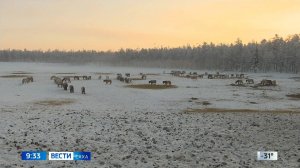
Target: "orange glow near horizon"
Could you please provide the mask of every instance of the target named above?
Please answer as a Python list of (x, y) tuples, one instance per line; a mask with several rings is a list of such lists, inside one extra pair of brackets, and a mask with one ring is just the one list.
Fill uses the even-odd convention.
[(300, 28), (300, 24), (298, 21), (300, 17), (300, 1), (296, 0), (193, 0), (186, 1), (178, 0), (103, 0), (45, 0), (41, 1), (35, 0), (0, 0), (0, 49), (40, 49), (45, 50), (49, 49), (72, 50), (90, 49), (97, 50), (117, 50), (121, 48), (148, 48), (164, 46), (167, 47), (174, 47), (188, 44), (193, 45), (197, 45), (204, 42), (223, 43), (232, 43), (239, 37), (243, 42), (258, 41), (271, 38), (278, 34), (283, 37), (294, 34), (299, 34)]

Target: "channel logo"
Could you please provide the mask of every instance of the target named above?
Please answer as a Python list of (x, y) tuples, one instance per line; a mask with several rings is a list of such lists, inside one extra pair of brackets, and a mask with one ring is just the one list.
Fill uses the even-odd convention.
[(74, 158), (73, 152), (49, 152), (49, 160), (73, 160)]
[(49, 152), (49, 160), (91, 160), (91, 152)]

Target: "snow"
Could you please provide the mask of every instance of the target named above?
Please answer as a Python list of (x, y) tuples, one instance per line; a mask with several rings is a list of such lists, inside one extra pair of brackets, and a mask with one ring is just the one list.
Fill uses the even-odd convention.
[[(250, 87), (239, 87), (229, 86), (235, 79), (202, 79), (194, 80), (176, 77), (161, 73), (172, 71), (168, 69), (150, 68), (102, 67), (91, 65), (47, 64), (41, 63), (0, 63), (0, 76), (19, 71), (31, 72), (34, 79), (33, 83), (21, 85), (22, 78), (0, 78), (0, 105), (1, 113), (0, 121), (1, 125), (0, 150), (2, 156), (0, 160), (0, 167), (11, 165), (15, 167), (22, 165), (28, 166), (57, 167), (64, 165), (71, 167), (76, 165), (80, 167), (107, 167), (111, 166), (136, 167), (202, 167), (219, 166), (223, 167), (268, 166), (264, 163), (255, 161), (257, 150), (274, 150), (279, 152), (279, 161), (273, 164), (279, 167), (294, 167), (299, 166), (298, 156), (299, 150), (299, 113), (183, 113), (188, 109), (220, 108), (225, 109), (282, 110), (289, 110), (298, 111), (300, 107), (299, 100), (287, 98), (285, 94), (300, 93), (299, 82), (289, 78), (300, 75), (291, 74), (261, 73), (253, 74), (247, 73), (246, 76), (253, 78), (256, 83), (265, 78), (277, 81), (278, 86), (265, 89), (254, 89)], [(18, 152), (39, 149), (47, 151), (92, 151), (93, 155), (92, 162), (60, 162), (56, 161), (34, 162), (21, 161)], [(136, 77), (140, 73), (157, 73), (161, 75), (148, 75), (146, 80), (133, 81), (134, 84), (145, 83), (154, 78), (159, 84), (164, 80), (169, 80), (178, 87), (170, 89), (158, 90), (153, 90), (126, 88), (126, 84), (116, 80), (116, 73), (128, 73)], [(75, 73), (79, 75), (92, 75), (92, 80), (71, 81), (76, 93), (72, 94), (56, 86), (50, 79), (51, 75), (64, 76), (56, 73)], [(74, 100), (74, 103), (58, 106), (48, 106), (35, 104), (40, 101), (51, 100), (66, 100)], [(105, 75), (99, 81), (96, 72), (111, 73), (112, 85), (106, 85), (102, 81)], [(79, 90), (84, 85), (87, 94), (82, 95)], [(206, 106), (201, 103), (205, 100), (212, 104)], [(196, 71), (201, 74), (205, 71)]]

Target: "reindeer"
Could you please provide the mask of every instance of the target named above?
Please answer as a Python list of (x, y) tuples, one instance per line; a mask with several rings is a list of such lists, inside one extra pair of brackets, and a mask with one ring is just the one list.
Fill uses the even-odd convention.
[(22, 84), (29, 83), (28, 78), (23, 78), (22, 80)]
[(208, 79), (213, 79), (213, 75), (212, 74), (208, 74)]
[(142, 80), (146, 80), (146, 75), (144, 74), (142, 74), (141, 78)]
[(217, 78), (217, 79), (221, 77), (219, 76), (221, 75), (217, 74), (212, 75), (215, 76), (212, 78)]
[(27, 77), (28, 82), (33, 82), (33, 78), (34, 77), (31, 76)]
[(197, 80), (197, 76), (191, 76), (190, 78), (194, 80)]
[(238, 85), (243, 85), (243, 81), (242, 80), (238, 80), (234, 83)]
[(125, 73), (126, 78), (127, 77), (130, 77), (130, 73)]
[(61, 80), (64, 82), (72, 83), (71, 82), (70, 77), (65, 77)]
[(91, 76), (87, 76), (87, 79), (85, 80), (91, 80)]
[(70, 93), (74, 93), (74, 86), (72, 85), (69, 86)]
[(102, 77), (100, 74), (98, 78), (100, 81)]
[(265, 80), (262, 80), (260, 84), (263, 86), (276, 86), (276, 80), (271, 81), (273, 80), (269, 80), (263, 79)]
[(131, 79), (126, 77), (125, 80), (124, 78), (125, 83), (131, 83), (133, 81)]
[(50, 79), (51, 80), (56, 79), (54, 78), (58, 78), (55, 76), (51, 76)]
[(63, 88), (63, 89), (67, 91), (68, 85), (66, 82), (62, 84)]
[(59, 86), (63, 87), (63, 81), (59, 78), (58, 77), (54, 79), (55, 85), (56, 83), (59, 88)]
[(249, 84), (254, 84), (254, 80), (252, 79), (246, 79), (246, 83)]
[(221, 80), (222, 79), (225, 79), (227, 77), (225, 76), (227, 75), (224, 74), (220, 75)]
[(54, 81), (55, 84), (55, 80), (59, 77), (53, 76), (52, 75), (50, 79)]
[(74, 80), (79, 80), (79, 76), (74, 76)]
[(202, 74), (197, 76), (200, 78), (203, 78), (205, 76)]
[(112, 81), (113, 80), (107, 79), (103, 80), (103, 82), (105, 82), (107, 84), (111, 85)]
[(85, 87), (81, 87), (81, 93), (84, 94), (85, 94)]
[(167, 85), (171, 85), (171, 81), (163, 81), (163, 84)]
[(182, 71), (175, 71), (174, 76), (181, 76), (185, 75), (186, 72), (184, 71), (180, 72)]
[(120, 80), (122, 78), (122, 74), (118, 73), (117, 76), (117, 78), (115, 79)]
[(82, 76), (83, 80), (87, 80), (88, 77), (86, 76)]
[(152, 84), (156, 84), (156, 80), (151, 80), (150, 79), (149, 84), (154, 85)]

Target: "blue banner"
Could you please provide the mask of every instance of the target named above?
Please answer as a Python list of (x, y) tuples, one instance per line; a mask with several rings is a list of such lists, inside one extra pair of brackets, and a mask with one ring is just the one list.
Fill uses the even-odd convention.
[(91, 152), (74, 152), (74, 160), (91, 160)]
[(23, 151), (21, 154), (22, 161), (23, 160), (47, 160), (47, 152), (41, 151)]

